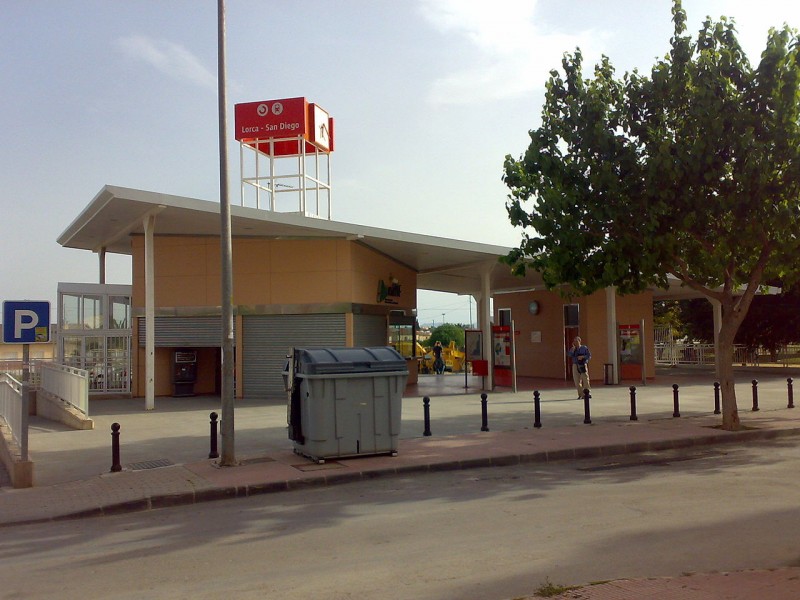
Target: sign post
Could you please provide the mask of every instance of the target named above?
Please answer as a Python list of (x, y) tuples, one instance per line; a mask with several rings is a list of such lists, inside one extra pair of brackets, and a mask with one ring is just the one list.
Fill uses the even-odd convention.
[(29, 346), (26, 342), (23, 346), (23, 367), (21, 395), (21, 413), (20, 417), (21, 429), (19, 436), (20, 442), (21, 460), (25, 461), (29, 460), (28, 449), (29, 414), (30, 400), (30, 374), (29, 363), (30, 357)]
[(8, 343), (21, 343), (23, 348), (22, 367), (21, 430), (19, 433), (21, 458), (24, 462), (28, 460), (28, 416), (30, 401), (30, 343), (42, 343), (49, 342), (50, 322), (50, 303), (46, 301), (4, 301), (3, 306), (3, 342)]

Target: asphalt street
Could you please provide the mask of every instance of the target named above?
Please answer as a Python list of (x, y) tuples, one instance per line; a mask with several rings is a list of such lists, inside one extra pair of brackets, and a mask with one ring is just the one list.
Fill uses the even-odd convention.
[(547, 581), (568, 586), (619, 578), (648, 578), (755, 568), (768, 569), (800, 564), (800, 517), (794, 480), (800, 452), (794, 438), (737, 447), (730, 445), (544, 465), (534, 464), (380, 478), (356, 483), (94, 519), (18, 526), (0, 542), (0, 577), (6, 597), (58, 597), (62, 600), (104, 598), (112, 587), (115, 598), (126, 600), (145, 596), (163, 598), (288, 598), (462, 600), (504, 600), (527, 597)]

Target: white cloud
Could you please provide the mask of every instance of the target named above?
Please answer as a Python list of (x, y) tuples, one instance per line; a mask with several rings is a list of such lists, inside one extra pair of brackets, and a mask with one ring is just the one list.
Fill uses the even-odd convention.
[(442, 34), (465, 37), (480, 52), (480, 60), (435, 80), (430, 93), (430, 101), (439, 104), (466, 104), (519, 96), (534, 89), (542, 87), (551, 69), (559, 66), (564, 51), (572, 51), (578, 45), (584, 52), (593, 45), (591, 32), (559, 33), (542, 33), (535, 23), (536, 0), (420, 0), (420, 9), (423, 17)]
[(150, 64), (163, 73), (178, 80), (188, 81), (202, 87), (217, 89), (217, 81), (216, 74), (208, 70), (199, 59), (183, 46), (164, 40), (156, 40), (140, 35), (132, 35), (118, 40), (118, 46), (127, 55), (132, 58)]

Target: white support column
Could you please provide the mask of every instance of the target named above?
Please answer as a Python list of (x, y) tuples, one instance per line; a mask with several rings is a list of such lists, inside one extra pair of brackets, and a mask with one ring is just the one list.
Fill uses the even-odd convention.
[(151, 214), (143, 218), (143, 224), (145, 235), (145, 314), (146, 321), (145, 336), (145, 410), (154, 410), (154, 382), (155, 360), (154, 354), (155, 342), (155, 326), (154, 321), (155, 317), (154, 298), (154, 257), (153, 238), (155, 215)]
[(483, 332), (483, 353), (488, 362), (488, 375), (486, 379), (486, 389), (492, 390), (494, 386), (493, 375), (493, 355), (492, 342), (491, 319), (491, 299), (490, 276), (493, 265), (481, 269), (481, 299), (479, 303), (479, 313), (480, 327)]
[(719, 347), (719, 336), (721, 328), (722, 318), (722, 304), (717, 300), (708, 298), (710, 303), (711, 303), (713, 311), (713, 326), (714, 340), (715, 362), (715, 374), (718, 378), (720, 375), (719, 360), (720, 356)]
[(99, 266), (99, 284), (106, 284), (106, 260), (105, 262), (106, 248), (102, 246), (98, 252)]
[(607, 341), (609, 356), (609, 361), (612, 365), (613, 373), (612, 384), (619, 384), (619, 356), (617, 346), (616, 292), (616, 288), (614, 286), (605, 288), (606, 300)]

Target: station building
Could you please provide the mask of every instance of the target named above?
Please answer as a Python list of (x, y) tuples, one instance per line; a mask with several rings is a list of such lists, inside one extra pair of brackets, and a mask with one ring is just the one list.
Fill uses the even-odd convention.
[[(502, 342), (510, 342), (510, 333), (492, 334), (491, 325), (513, 327), (516, 374), (523, 377), (570, 378), (564, 357), (572, 337), (579, 334), (592, 349), (592, 378), (603, 381), (605, 364), (617, 376), (641, 378), (642, 373), (620, 372), (619, 324), (642, 326), (643, 341), (652, 343), (652, 304), (658, 290), (622, 297), (609, 290), (567, 300), (555, 291), (546, 291), (536, 272), (517, 278), (499, 259), (509, 248), (335, 222), (311, 217), (232, 205), (233, 284), (236, 396), (283, 396), (282, 372), (289, 349), (304, 346), (374, 346), (414, 339), (418, 289), (473, 295), (477, 302), (482, 356), (502, 365), (508, 353)], [(106, 185), (58, 239), (60, 245), (99, 253), (99, 284), (59, 284), (59, 353), (69, 364), (89, 369), (99, 382), (95, 390), (145, 395), (147, 296), (152, 293), (154, 329), (154, 395), (175, 396), (176, 361), (188, 351), (196, 362), (193, 393), (211, 394), (220, 392), (221, 298), (220, 203)], [(107, 252), (132, 256), (132, 286), (104, 285), (104, 262)], [(644, 376), (654, 375), (654, 357), (645, 352)], [(412, 382), (416, 374), (416, 359), (408, 356)]]
[[(515, 365), (517, 377), (572, 378), (564, 355), (574, 335), (580, 335), (591, 348), (593, 380), (652, 377), (655, 371), (652, 353), (653, 299), (670, 291), (655, 290), (623, 297), (608, 289), (586, 297), (571, 298), (546, 290), (537, 272), (518, 278), (499, 260), (510, 248), (332, 221), (330, 217), (330, 153), (333, 148), (333, 120), (318, 107), (299, 98), (237, 106), (237, 137), (241, 144), (242, 202), (230, 207), (231, 225), (236, 397), (284, 397), (282, 373), (290, 348), (308, 346), (394, 346), (407, 355), (411, 383), (417, 380), (417, 358), (413, 356), (418, 289), (470, 295), (476, 299), (479, 332), (467, 354), (478, 365), (485, 361), (484, 387), (509, 385), (510, 366)], [(146, 397), (220, 393), (221, 381), (221, 203), (148, 191), (105, 185), (58, 238), (60, 245), (98, 254), (98, 282), (89, 284), (59, 284), (57, 354), (65, 363), (90, 370), (94, 391)], [(132, 256), (131, 286), (105, 284), (105, 257), (109, 252)], [(256, 137), (264, 119), (296, 119), (292, 138)], [(289, 211), (279, 205), (284, 192), (292, 193)], [(287, 171), (286, 158), (295, 166)]]

